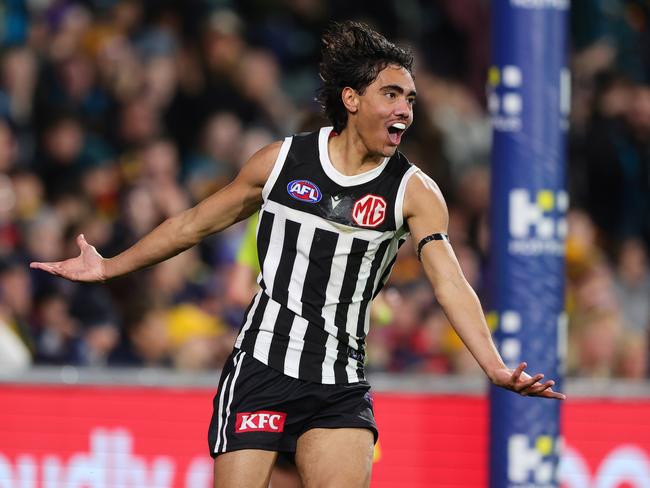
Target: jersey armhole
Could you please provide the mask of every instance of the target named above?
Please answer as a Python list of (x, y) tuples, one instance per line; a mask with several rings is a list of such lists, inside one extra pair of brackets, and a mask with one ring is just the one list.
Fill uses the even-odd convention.
[(403, 205), (407, 184), (409, 180), (419, 169), (419, 168), (413, 165), (406, 172), (403, 176), (397, 191), (395, 206), (395, 222), (397, 231), (400, 237), (408, 233), (408, 229), (405, 227), (403, 211)]
[(272, 170), (263, 188), (262, 193), (263, 201), (266, 202), (269, 195), (282, 169), (291, 145), (293, 137), (288, 137), (284, 139)]

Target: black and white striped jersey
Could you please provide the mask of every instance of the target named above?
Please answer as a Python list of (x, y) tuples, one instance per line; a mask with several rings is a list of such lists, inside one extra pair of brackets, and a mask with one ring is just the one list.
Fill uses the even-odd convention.
[(329, 159), (327, 147), (332, 127), (326, 127), (317, 132), (285, 138), (271, 174), (263, 189), (263, 199), (257, 231), (257, 243), (261, 272), (258, 280), (261, 287), (249, 307), (235, 345), (265, 364), (292, 377), (327, 384), (353, 383), (364, 379), (365, 339), (369, 328), (369, 310), (371, 301), (387, 280), (398, 251), (408, 231), (403, 221), (403, 201), (407, 180), (418, 170), (399, 152), (372, 170), (355, 176), (345, 176), (336, 170)]

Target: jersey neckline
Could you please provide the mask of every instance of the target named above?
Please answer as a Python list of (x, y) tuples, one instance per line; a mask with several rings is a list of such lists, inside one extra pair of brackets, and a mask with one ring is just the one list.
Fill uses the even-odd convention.
[(339, 172), (333, 165), (329, 157), (328, 142), (333, 128), (332, 126), (320, 128), (319, 139), (319, 156), (322, 167), (328, 177), (339, 185), (346, 187), (354, 186), (369, 182), (381, 174), (390, 159), (389, 157), (385, 157), (381, 164), (371, 170), (352, 176), (345, 175)]

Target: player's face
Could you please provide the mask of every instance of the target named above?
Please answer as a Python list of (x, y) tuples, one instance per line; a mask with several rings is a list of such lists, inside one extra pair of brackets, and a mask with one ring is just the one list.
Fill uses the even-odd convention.
[(400, 143), (403, 134), (413, 121), (413, 110), (416, 93), (413, 78), (405, 68), (392, 65), (381, 71), (376, 79), (366, 89), (363, 95), (359, 95), (358, 102), (359, 102), (357, 115), (355, 119), (357, 129), (365, 145), (371, 153), (380, 154), (385, 157), (392, 157)]

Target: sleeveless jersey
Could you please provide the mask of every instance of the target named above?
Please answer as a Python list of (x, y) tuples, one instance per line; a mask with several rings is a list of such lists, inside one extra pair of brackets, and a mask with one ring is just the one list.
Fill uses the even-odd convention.
[(347, 177), (334, 168), (328, 156), (328, 141), (332, 128), (326, 127), (317, 132), (286, 138), (262, 194), (263, 198), (257, 231), (257, 245), (261, 271), (258, 280), (261, 288), (250, 304), (235, 345), (263, 363), (292, 377), (324, 384), (354, 383), (364, 379), (365, 340), (369, 327), (369, 309), (372, 300), (386, 282), (395, 261), (397, 252), (409, 232), (403, 221), (403, 201), (407, 181), (417, 170), (399, 151), (371, 171)]

